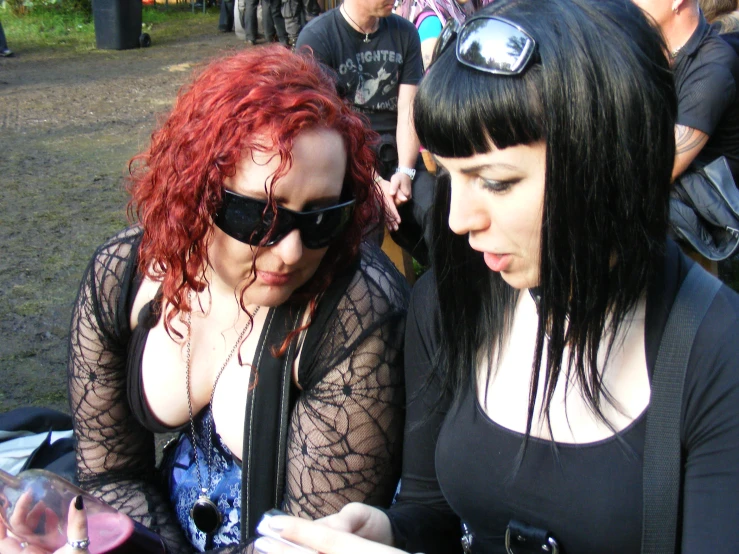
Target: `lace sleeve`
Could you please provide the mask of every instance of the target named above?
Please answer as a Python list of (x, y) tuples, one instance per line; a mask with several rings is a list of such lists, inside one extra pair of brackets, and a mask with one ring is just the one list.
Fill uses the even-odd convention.
[(403, 331), (408, 292), (406, 283), (382, 253), (370, 250), (363, 252), (361, 268), (342, 297), (306, 364), (305, 372), (301, 361), (301, 384), (304, 389), (293, 411), (288, 439), (286, 487), (283, 509), (295, 515), (316, 518), (337, 512), (347, 503), (355, 501), (388, 506), (398, 481), (402, 438), (404, 398), (402, 356)]
[(126, 395), (126, 366), (127, 344), (130, 334), (126, 307), (132, 280), (131, 275), (135, 268), (135, 250), (139, 235), (133, 229), (120, 234), (98, 250), (85, 272), (74, 308), (70, 332), (68, 363), (68, 381), (70, 405), (73, 416), (77, 450), (78, 479), (83, 488), (164, 537), (171, 552), (191, 552), (159, 484), (156, 471), (153, 434), (142, 427), (131, 414)]

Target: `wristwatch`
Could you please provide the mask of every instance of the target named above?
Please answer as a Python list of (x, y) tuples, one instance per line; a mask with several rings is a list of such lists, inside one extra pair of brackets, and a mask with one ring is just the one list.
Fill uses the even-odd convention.
[(402, 173), (407, 175), (410, 177), (411, 181), (414, 179), (416, 173), (416, 169), (400, 166), (396, 168), (395, 172), (398, 173)]

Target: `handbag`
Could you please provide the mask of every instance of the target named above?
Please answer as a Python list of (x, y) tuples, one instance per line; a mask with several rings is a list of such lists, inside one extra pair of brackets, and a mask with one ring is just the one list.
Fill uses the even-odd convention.
[(684, 173), (674, 184), (670, 200), (670, 227), (678, 238), (690, 244), (696, 251), (709, 260), (718, 261), (726, 259), (733, 255), (739, 247), (739, 194), (726, 158), (722, 156), (712, 162), (697, 170)]

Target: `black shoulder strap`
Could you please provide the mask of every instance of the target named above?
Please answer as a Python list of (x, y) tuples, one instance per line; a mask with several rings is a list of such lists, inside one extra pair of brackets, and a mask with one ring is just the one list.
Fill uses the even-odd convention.
[(301, 311), (284, 305), (270, 310), (267, 316), (254, 360), (254, 365), (257, 375), (256, 385), (247, 398), (242, 458), (241, 523), (241, 543), (245, 543), (248, 538), (256, 535), (256, 527), (263, 513), (271, 508), (279, 508), (284, 491), (286, 452), (289, 412), (294, 400), (292, 381), (292, 369), (295, 356), (294, 340), (284, 356), (277, 358), (271, 353), (271, 347), (280, 345), (292, 329), (296, 328)]
[[(303, 311), (300, 307), (286, 303), (270, 310), (266, 318), (253, 363), (258, 376), (256, 385), (247, 398), (242, 456), (241, 525), (241, 543), (245, 544), (248, 538), (256, 536), (256, 528), (263, 513), (271, 508), (280, 508), (285, 491), (287, 438), (291, 411), (297, 399), (297, 389), (293, 386), (292, 371), (296, 355), (296, 345), (297, 341), (293, 340), (284, 356), (277, 358), (270, 352), (273, 346), (279, 347), (291, 331), (297, 328)], [(302, 351), (302, 360), (308, 359), (319, 335), (326, 324), (326, 315), (334, 312), (335, 308), (359, 266), (358, 259), (341, 275), (335, 278), (333, 283), (323, 295), (313, 324), (309, 327)]]
[(677, 528), (682, 465), (680, 431), (684, 381), (689, 358), (696, 333), (721, 284), (719, 280), (709, 274), (695, 263), (684, 280), (670, 312), (659, 348), (651, 385), (651, 398), (647, 416), (643, 473), (643, 505), (642, 554), (674, 554), (676, 550)]

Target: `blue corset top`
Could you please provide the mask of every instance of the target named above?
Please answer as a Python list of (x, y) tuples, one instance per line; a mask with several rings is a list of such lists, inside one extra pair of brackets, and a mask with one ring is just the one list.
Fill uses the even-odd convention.
[[(171, 504), (174, 508), (178, 520), (188, 540), (201, 552), (240, 542), (241, 498), (241, 485), (242, 471), (239, 463), (228, 447), (223, 443), (213, 424), (210, 407), (206, 407), (195, 419), (195, 438), (197, 453), (196, 459), (189, 430), (183, 430), (172, 449), (162, 461), (162, 470), (168, 481), (168, 491)], [(203, 487), (209, 487), (207, 495), (219, 509), (222, 517), (221, 527), (212, 535), (208, 536), (196, 527), (190, 514), (190, 510), (200, 495), (200, 486), (196, 467), (199, 467)], [(212, 429), (212, 441), (208, 444), (208, 427)], [(210, 452), (210, 467), (208, 467), (208, 452)]]

